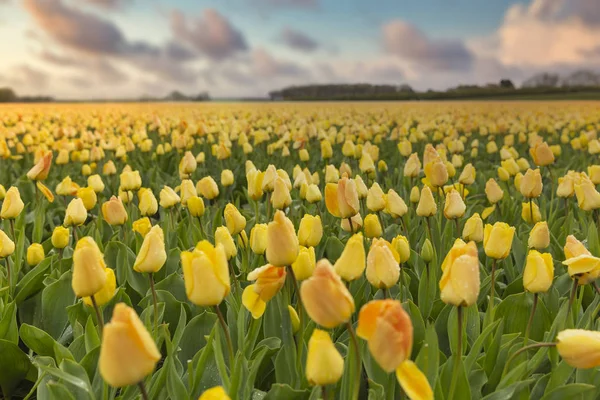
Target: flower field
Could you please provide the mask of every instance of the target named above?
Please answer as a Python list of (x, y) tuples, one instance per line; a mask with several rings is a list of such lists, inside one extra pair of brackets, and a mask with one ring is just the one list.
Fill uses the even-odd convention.
[(522, 102), (348, 103), (72, 104), (0, 106), (0, 390), (5, 399), (343, 399), (591, 399), (600, 398), (600, 286), (600, 140), (600, 102)]

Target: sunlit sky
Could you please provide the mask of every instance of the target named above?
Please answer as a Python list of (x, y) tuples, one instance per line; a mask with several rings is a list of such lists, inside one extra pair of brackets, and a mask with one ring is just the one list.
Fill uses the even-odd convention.
[(314, 83), (368, 83), (408, 84), (419, 90), (443, 89), (460, 84), (481, 84), (507, 78), (519, 83), (536, 73), (545, 71), (565, 74), (582, 68), (596, 70), (600, 69), (600, 0), (180, 0), (0, 0), (0, 86), (9, 86), (22, 95), (52, 95), (61, 99), (134, 98), (144, 95), (163, 96), (175, 89), (190, 95), (205, 91), (216, 97), (266, 96), (268, 91), (291, 85)]

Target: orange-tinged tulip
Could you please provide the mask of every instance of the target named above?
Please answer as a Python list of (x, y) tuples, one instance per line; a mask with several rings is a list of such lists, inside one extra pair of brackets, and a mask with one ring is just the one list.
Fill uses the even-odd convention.
[(123, 225), (128, 219), (128, 215), (126, 210), (120, 198), (112, 196), (109, 201), (104, 202), (102, 205), (102, 210), (103, 218), (111, 225)]
[(538, 143), (534, 147), (530, 148), (530, 154), (532, 157), (535, 164), (539, 166), (546, 166), (554, 163), (555, 158), (552, 151), (546, 142)]
[(582, 254), (563, 261), (563, 265), (567, 265), (569, 275), (573, 278), (578, 278), (580, 284), (586, 284), (594, 281), (600, 277), (600, 258), (587, 254)]
[(256, 319), (261, 317), (266, 308), (266, 303), (277, 294), (285, 282), (286, 276), (286, 271), (285, 267), (278, 267), (268, 264), (249, 272), (247, 280), (257, 282), (246, 287), (242, 296), (242, 302), (246, 309), (251, 312), (252, 316)]
[(29, 170), (27, 174), (27, 177), (32, 180), (44, 180), (47, 178), (52, 163), (53, 153), (48, 151), (36, 164), (36, 165)]
[(569, 259), (581, 255), (591, 255), (588, 249), (578, 240), (573, 235), (569, 235), (566, 240), (564, 248), (565, 259)]
[(393, 286), (398, 282), (400, 270), (399, 265), (399, 255), (391, 245), (386, 240), (374, 240), (371, 245), (367, 258), (366, 276), (368, 281), (376, 288), (389, 288)]
[(381, 368), (387, 372), (392, 372), (411, 356), (413, 340), (413, 328), (411, 320), (399, 301), (387, 299), (388, 300), (373, 300), (363, 306), (360, 311), (358, 320), (357, 335), (367, 341), (370, 352)]

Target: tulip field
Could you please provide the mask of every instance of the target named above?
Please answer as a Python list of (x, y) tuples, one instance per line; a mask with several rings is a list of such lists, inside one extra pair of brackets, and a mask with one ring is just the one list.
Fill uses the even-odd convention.
[(600, 191), (600, 102), (506, 102), (340, 103), (64, 104), (0, 106), (0, 399), (168, 399), (311, 400), (600, 399)]

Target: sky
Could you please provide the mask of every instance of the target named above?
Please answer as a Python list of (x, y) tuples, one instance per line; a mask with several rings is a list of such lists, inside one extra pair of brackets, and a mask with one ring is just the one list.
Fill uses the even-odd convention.
[(51, 95), (60, 99), (101, 99), (136, 98), (145, 95), (161, 97), (176, 89), (190, 96), (205, 91), (213, 97), (264, 97), (269, 91), (292, 85), (330, 83), (408, 84), (417, 90), (444, 89), (462, 84), (484, 84), (506, 78), (518, 84), (536, 73), (547, 72), (566, 74), (582, 69), (600, 70), (600, 0), (150, 0), (0, 0), (0, 87), (10, 86), (20, 95)]

